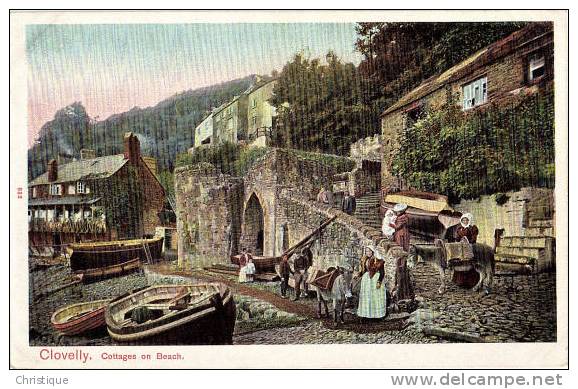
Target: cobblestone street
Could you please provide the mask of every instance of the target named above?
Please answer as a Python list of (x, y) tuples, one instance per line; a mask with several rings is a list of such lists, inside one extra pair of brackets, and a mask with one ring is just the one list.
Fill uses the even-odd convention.
[[(356, 325), (346, 324), (344, 329), (334, 329), (326, 322), (312, 321), (290, 328), (269, 329), (235, 337), (235, 344), (354, 343), (431, 343), (451, 341), (433, 336), (427, 336), (421, 331), (425, 327), (445, 330), (449, 332), (466, 334), (486, 342), (551, 342), (556, 341), (555, 273), (542, 274), (535, 277), (517, 276), (512, 279), (514, 290), (510, 286), (510, 280), (495, 278), (493, 294), (487, 295), (473, 292), (448, 282), (446, 292), (441, 295), (437, 293), (439, 278), (434, 270), (424, 265), (418, 265), (414, 272), (416, 284), (416, 294), (420, 302), (419, 308), (408, 320), (408, 326), (400, 331), (371, 331), (372, 324)], [(314, 307), (316, 303), (314, 298), (299, 302)], [(357, 319), (351, 315), (346, 315), (346, 321), (357, 323)], [(450, 278), (447, 272), (446, 281)]]
[[(345, 323), (334, 329), (331, 318), (315, 319), (317, 301), (313, 293), (307, 298), (295, 302), (279, 297), (278, 282), (239, 284), (231, 277), (209, 275), (203, 272), (195, 273), (194, 278), (183, 278), (182, 272), (177, 275), (179, 282), (208, 279), (227, 283), (233, 290), (237, 304), (237, 322), (233, 344), (316, 344), (339, 343), (434, 343), (460, 341), (454, 337), (434, 336), (423, 329), (435, 329), (447, 333), (465, 334), (475, 341), (494, 342), (551, 342), (556, 340), (555, 273), (542, 274), (535, 277), (517, 276), (511, 280), (496, 277), (492, 294), (487, 295), (460, 288), (449, 282), (450, 273), (446, 274), (447, 291), (441, 295), (437, 293), (439, 278), (433, 269), (420, 264), (414, 271), (418, 309), (411, 314), (389, 314), (387, 321), (360, 324), (353, 307), (346, 310)], [(114, 344), (104, 330), (84, 337), (67, 337), (60, 339), (50, 326), (50, 316), (54, 310), (63, 305), (76, 302), (115, 296), (138, 287), (146, 286), (151, 280), (141, 274), (135, 274), (82, 286), (82, 295), (63, 291), (31, 301), (30, 318), (30, 345), (109, 345)], [(49, 269), (31, 274), (31, 292), (67, 275), (67, 270), (60, 265)], [(168, 283), (172, 277), (155, 281)]]

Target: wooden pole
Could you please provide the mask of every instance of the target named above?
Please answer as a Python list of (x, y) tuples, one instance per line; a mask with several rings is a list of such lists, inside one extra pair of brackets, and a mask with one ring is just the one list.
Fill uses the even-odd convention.
[(290, 256), (299, 248), (305, 245), (312, 238), (318, 233), (322, 231), (324, 229), (332, 222), (337, 218), (337, 216), (333, 216), (324, 222), (316, 229), (311, 233), (301, 240), (296, 244), (285, 251), (282, 255), (282, 256), (286, 255)]

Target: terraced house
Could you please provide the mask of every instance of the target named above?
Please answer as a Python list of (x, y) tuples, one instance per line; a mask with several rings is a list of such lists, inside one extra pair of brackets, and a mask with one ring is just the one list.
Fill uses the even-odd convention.
[(41, 247), (52, 246), (58, 251), (61, 245), (74, 242), (111, 240), (155, 235), (155, 228), (167, 223), (164, 217), (165, 192), (154, 173), (156, 160), (141, 156), (139, 139), (132, 133), (126, 133), (124, 137), (124, 150), (122, 154), (95, 157), (93, 153), (81, 152), (81, 159), (63, 164), (54, 159), (48, 162), (47, 171), (34, 179), (28, 184), (29, 190), (28, 215), (29, 221), (29, 245)]
[(247, 95), (243, 94), (243, 95), (234, 97), (232, 100), (222, 105), (213, 111), (213, 136), (214, 142), (227, 142), (236, 143), (240, 140), (244, 140), (246, 136), (247, 126), (247, 118), (246, 114), (247, 100)]
[(451, 98), (464, 112), (471, 112), (485, 108), (492, 104), (515, 104), (518, 97), (535, 93), (539, 90), (550, 86), (553, 82), (554, 48), (552, 23), (543, 23), (533, 23), (490, 45), (442, 73), (427, 80), (404, 96), (382, 113), (381, 124), (384, 142), (383, 146), (382, 181), (385, 186), (395, 185), (396, 178), (392, 176), (391, 169), (392, 158), (398, 146), (399, 136), (405, 128), (410, 128), (424, 112), (437, 110)]

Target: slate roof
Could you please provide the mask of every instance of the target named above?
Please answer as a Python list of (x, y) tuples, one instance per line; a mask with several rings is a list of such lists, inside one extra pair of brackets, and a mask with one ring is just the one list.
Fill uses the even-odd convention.
[(478, 69), (491, 63), (502, 57), (511, 53), (520, 47), (545, 34), (552, 33), (553, 29), (552, 24), (548, 22), (542, 22), (538, 23), (532, 23), (525, 27), (497, 41), (440, 74), (432, 77), (422, 82), (419, 86), (408, 93), (382, 113), (382, 116), (388, 114), (406, 106), (428, 95), (449, 83), (457, 81)]
[(118, 171), (128, 161), (123, 154), (118, 154), (88, 159), (75, 161), (64, 164), (58, 166), (57, 180), (50, 182), (48, 180), (48, 173), (46, 172), (32, 180), (28, 186), (34, 186), (44, 184), (72, 182), (82, 180), (90, 180), (108, 178)]

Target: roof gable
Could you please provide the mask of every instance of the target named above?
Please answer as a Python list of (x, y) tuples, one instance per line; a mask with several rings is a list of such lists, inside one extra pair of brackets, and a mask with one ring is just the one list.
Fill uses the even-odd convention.
[(128, 161), (123, 154), (113, 155), (75, 161), (64, 164), (58, 166), (58, 171), (57, 180), (50, 182), (48, 180), (48, 173), (46, 172), (32, 180), (28, 186), (56, 183), (60, 183), (84, 180), (90, 180), (108, 178), (114, 174)]
[(513, 52), (521, 46), (543, 35), (553, 32), (553, 27), (551, 23), (547, 22), (541, 23), (533, 23), (503, 38), (480, 50), (461, 62), (453, 66), (445, 71), (422, 82), (419, 86), (403, 96), (395, 103), (384, 111), (381, 116), (386, 115), (404, 107), (409, 104), (426, 96), (450, 83), (457, 81), (480, 68), (494, 62), (498, 59)]

